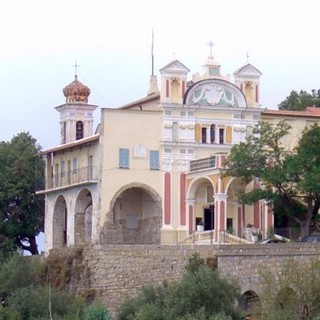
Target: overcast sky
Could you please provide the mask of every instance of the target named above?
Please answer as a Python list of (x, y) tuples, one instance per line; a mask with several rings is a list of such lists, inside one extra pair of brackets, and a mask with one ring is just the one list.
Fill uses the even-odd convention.
[[(190, 69), (190, 76), (199, 71), (210, 53), (209, 40), (214, 41), (213, 56), (222, 64), (222, 74), (231, 74), (246, 62), (246, 54), (249, 53), (249, 61), (263, 73), (261, 80), (261, 103), (263, 107), (274, 108), (289, 95), (291, 90), (320, 89), (320, 54), (318, 0), (293, 1), (235, 0), (199, 0), (195, 1), (165, 0), (128, 0), (124, 1), (92, 0), (88, 1), (74, 0), (11, 0), (2, 2), (0, 6), (0, 122), (0, 140), (9, 140), (18, 132), (29, 131), (44, 149), (59, 144), (59, 113), (53, 108), (66, 102), (61, 90), (74, 79), (74, 64), (77, 59), (79, 80), (92, 89), (89, 102), (101, 106), (116, 107), (142, 97), (147, 93), (151, 66), (151, 35), (154, 28), (154, 51), (156, 72), (176, 57)], [(97, 126), (99, 110), (96, 114)]]

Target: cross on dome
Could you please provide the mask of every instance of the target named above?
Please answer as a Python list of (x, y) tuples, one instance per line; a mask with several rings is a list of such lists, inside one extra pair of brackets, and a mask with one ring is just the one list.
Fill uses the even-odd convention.
[(212, 40), (210, 40), (208, 44), (210, 47), (210, 58), (213, 59), (213, 48), (214, 44)]

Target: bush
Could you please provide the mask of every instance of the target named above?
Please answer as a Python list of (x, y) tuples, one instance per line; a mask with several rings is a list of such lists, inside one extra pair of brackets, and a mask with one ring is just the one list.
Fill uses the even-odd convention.
[(22, 315), (21, 319), (26, 320), (44, 317), (42, 318), (48, 319), (49, 311), (49, 299), (51, 302), (51, 312), (54, 318), (63, 317), (67, 315), (76, 319), (75, 315), (80, 315), (83, 304), (82, 301), (76, 299), (67, 293), (55, 289), (51, 289), (51, 300), (47, 288), (38, 286), (30, 286), (17, 290), (8, 300), (8, 309), (17, 311)]
[(232, 320), (240, 319), (240, 313), (235, 306), (235, 302), (240, 296), (240, 289), (235, 283), (220, 277), (219, 273), (204, 266), (204, 262), (197, 253), (189, 260), (189, 264), (186, 268), (187, 272), (183, 276), (180, 282), (173, 282), (169, 284), (165, 282), (160, 286), (156, 287), (144, 287), (138, 296), (128, 300), (120, 307), (117, 320), (174, 320), (178, 319), (185, 320), (193, 319), (202, 320), (226, 320), (231, 318)]
[(112, 318), (107, 309), (102, 306), (94, 304), (93, 304), (86, 309), (84, 315), (84, 320), (112, 320)]

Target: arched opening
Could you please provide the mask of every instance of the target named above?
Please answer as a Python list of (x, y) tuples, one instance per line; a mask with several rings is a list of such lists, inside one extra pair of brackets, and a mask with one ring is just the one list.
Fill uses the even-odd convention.
[(79, 194), (76, 201), (75, 208), (74, 226), (75, 242), (76, 245), (87, 243), (90, 243), (92, 238), (92, 197), (91, 192), (87, 189), (83, 189)]
[(304, 313), (305, 310), (299, 310), (300, 306), (301, 306), (298, 295), (296, 293), (292, 288), (288, 287), (285, 287), (280, 289), (277, 296), (276, 301), (276, 313), (292, 315), (292, 317), (293, 317), (298, 314)]
[(59, 196), (56, 201), (54, 206), (53, 217), (53, 248), (60, 248), (67, 245), (67, 218), (68, 214), (67, 209), (65, 198), (63, 196)]
[(180, 84), (178, 79), (173, 79), (171, 83), (172, 100), (172, 102), (178, 102), (179, 100), (179, 88)]
[(248, 290), (242, 294), (239, 305), (240, 308), (248, 319), (260, 319), (261, 311), (261, 303), (259, 297), (256, 292), (252, 290)]
[(140, 184), (134, 184), (123, 188), (115, 195), (112, 206), (114, 227), (106, 230), (107, 236), (107, 242), (111, 243), (128, 244), (156, 244), (160, 243), (160, 233), (162, 217), (161, 200), (157, 193), (147, 186)]
[(84, 137), (83, 122), (81, 121), (77, 121), (76, 124), (76, 140), (82, 139)]
[(213, 205), (214, 200), (213, 196), (214, 194), (214, 190), (212, 182), (207, 178), (203, 177), (193, 181), (188, 191), (187, 199), (194, 199), (193, 211), (194, 215), (194, 221), (189, 221), (189, 224), (196, 225), (203, 223), (203, 231), (210, 230), (214, 230), (214, 209)]

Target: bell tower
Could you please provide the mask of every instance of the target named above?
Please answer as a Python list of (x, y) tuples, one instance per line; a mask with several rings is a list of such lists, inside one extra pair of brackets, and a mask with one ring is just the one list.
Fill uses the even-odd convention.
[(66, 103), (55, 108), (60, 114), (60, 138), (61, 144), (67, 143), (91, 136), (93, 133), (93, 113), (97, 106), (88, 103), (88, 98), (90, 94), (90, 89), (79, 81), (76, 73), (75, 78), (70, 84), (63, 88), (63, 93), (66, 99)]
[(235, 78), (235, 83), (245, 95), (247, 102), (247, 106), (250, 108), (256, 108), (260, 107), (260, 76), (263, 74), (259, 70), (249, 63), (246, 63), (245, 65), (236, 70), (233, 74)]

